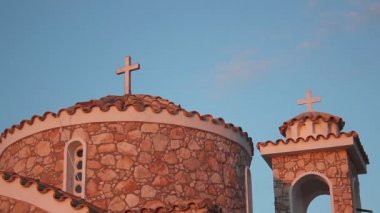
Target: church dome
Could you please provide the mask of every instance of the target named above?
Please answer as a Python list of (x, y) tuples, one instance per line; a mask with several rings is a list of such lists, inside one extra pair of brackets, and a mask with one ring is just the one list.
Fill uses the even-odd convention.
[(305, 138), (309, 136), (316, 136), (321, 135), (326, 136), (332, 133), (338, 135), (343, 128), (345, 123), (342, 118), (337, 116), (322, 112), (306, 112), (298, 115), (284, 122), (279, 128), (280, 132), (284, 137), (289, 138), (295, 139), (300, 138)]
[[(141, 94), (121, 96), (106, 96), (99, 99), (79, 102), (72, 106), (60, 110), (56, 113), (47, 112), (40, 116), (35, 116), (5, 130), (0, 137), (0, 171), (8, 172), (23, 177), (30, 178), (60, 189), (72, 195), (83, 198), (87, 202), (101, 209), (119, 212), (128, 210), (157, 209), (174, 205), (188, 205), (209, 200), (227, 212), (248, 208), (249, 199), (249, 169), (253, 154), (252, 139), (241, 128), (225, 122), (222, 118), (215, 118), (209, 114), (203, 115), (196, 111), (188, 111), (170, 101), (160, 97)], [(231, 192), (236, 196), (230, 197)]]

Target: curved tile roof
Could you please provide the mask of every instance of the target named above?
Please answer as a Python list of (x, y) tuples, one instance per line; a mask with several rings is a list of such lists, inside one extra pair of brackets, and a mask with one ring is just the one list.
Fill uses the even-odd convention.
[(171, 205), (166, 207), (148, 208), (143, 208), (132, 210), (127, 210), (123, 213), (166, 213), (185, 212), (193, 212), (197, 210), (201, 210), (202, 212), (207, 209), (207, 213), (222, 213), (222, 212), (221, 208), (216, 205), (212, 204), (211, 200), (206, 200), (204, 201), (191, 201), (186, 203), (178, 204)]
[[(43, 183), (36, 179), (29, 178), (21, 176), (16, 173), (10, 172), (0, 171), (1, 178), (7, 182), (14, 182), (15, 180), (19, 180), (19, 184), (27, 188), (34, 187), (41, 195), (51, 190), (54, 192), (53, 197), (56, 200), (60, 202), (70, 198), (71, 200), (70, 204), (73, 210), (78, 210), (86, 207), (89, 209), (89, 213), (100, 213), (113, 212), (111, 211), (99, 208), (79, 197), (75, 196), (60, 189), (51, 185)], [(160, 206), (153, 208), (141, 208), (130, 210), (125, 210), (124, 213), (158, 213), (163, 212), (168, 213), (173, 212), (186, 212), (194, 210), (206, 210), (210, 213), (220, 213), (223, 211), (216, 205), (212, 204), (211, 200), (206, 199), (202, 201), (190, 201), (172, 205), (165, 206)]]
[(339, 130), (339, 131), (342, 130), (345, 124), (345, 123), (342, 118), (327, 113), (319, 112), (307, 112), (300, 114), (286, 121), (279, 127), (280, 133), (285, 137), (286, 129), (291, 126), (296, 122), (302, 122), (306, 120), (307, 119), (309, 119), (313, 121), (320, 119), (321, 119), (326, 122), (331, 121), (332, 121), (338, 124)]
[(132, 107), (137, 111), (141, 112), (149, 108), (155, 113), (159, 113), (164, 110), (173, 115), (175, 115), (179, 113), (183, 113), (186, 117), (192, 117), (197, 116), (201, 120), (210, 120), (214, 124), (219, 124), (240, 134), (249, 141), (253, 151), (252, 139), (247, 133), (243, 131), (241, 127), (237, 127), (230, 123), (226, 123), (222, 118), (214, 118), (211, 114), (202, 115), (196, 111), (188, 111), (184, 109), (180, 106), (158, 96), (154, 96), (141, 94), (132, 95), (128, 94), (124, 96), (112, 96), (112, 95), (103, 97), (97, 100), (91, 100), (83, 102), (78, 102), (73, 106), (59, 110), (58, 113), (46, 112), (41, 116), (35, 115), (29, 120), (25, 120), (21, 121), (19, 125), (15, 125), (3, 131), (0, 136), (0, 144), (3, 138), (7, 137), (7, 134), (13, 133), (15, 129), (22, 129), (25, 124), (31, 125), (36, 120), (44, 121), (48, 115), (55, 117), (59, 117), (60, 113), (66, 112), (71, 115), (75, 114), (76, 110), (81, 110), (86, 113), (90, 113), (94, 107), (99, 107), (101, 111), (105, 112), (109, 110), (112, 106), (116, 107), (120, 111), (124, 111), (131, 107)]
[(63, 201), (67, 199), (71, 200), (70, 204), (73, 209), (74, 210), (78, 210), (83, 208), (86, 207), (88, 208), (90, 213), (100, 213), (107, 212), (104, 210), (99, 208), (79, 197), (73, 195), (69, 193), (65, 192), (58, 188), (51, 185), (40, 182), (39, 180), (21, 176), (15, 173), (11, 172), (0, 171), (1, 178), (7, 182), (12, 182), (16, 180), (19, 180), (19, 184), (25, 187), (29, 188), (33, 186), (38, 190), (41, 194), (45, 194), (47, 192), (51, 190), (54, 192), (53, 198), (58, 201)]
[(333, 137), (336, 138), (340, 138), (341, 136), (354, 137), (354, 140), (360, 151), (367, 165), (368, 163), (369, 165), (369, 159), (360, 140), (358, 134), (354, 131), (350, 131), (352, 132), (342, 132), (337, 135), (331, 133), (326, 136), (322, 135), (313, 136), (309, 136), (305, 138), (299, 137), (301, 138), (293, 139), (289, 139), (283, 140), (285, 139), (279, 139), (273, 142), (274, 141), (257, 142), (256, 147), (259, 151), (261, 147), (265, 147), (269, 144), (275, 145), (275, 146), (280, 144), (299, 143), (309, 142), (311, 140), (316, 140), (323, 139), (327, 140)]
[(170, 101), (162, 98), (158, 96), (153, 96), (141, 94), (134, 95), (128, 94), (124, 96), (113, 96), (111, 95), (103, 97), (97, 100), (91, 100), (83, 102), (78, 102), (73, 106), (63, 109), (58, 112), (59, 115), (62, 111), (66, 111), (70, 114), (74, 114), (77, 109), (81, 109), (85, 112), (91, 112), (93, 107), (99, 107), (103, 111), (108, 111), (111, 106), (115, 106), (119, 111), (125, 111), (129, 107), (134, 107), (138, 111), (144, 111), (146, 107), (150, 107), (154, 112), (158, 113), (162, 111), (162, 110), (166, 110), (172, 114), (175, 114), (182, 109), (180, 105), (177, 105)]

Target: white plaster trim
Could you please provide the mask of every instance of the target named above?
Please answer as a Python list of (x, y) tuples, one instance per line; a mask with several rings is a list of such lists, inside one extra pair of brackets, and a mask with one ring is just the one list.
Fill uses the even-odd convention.
[(82, 174), (82, 193), (81, 197), (84, 198), (86, 198), (86, 172), (87, 148), (86, 144), (87, 145), (82, 138), (76, 137), (71, 139), (65, 143), (64, 155), (64, 159), (63, 186), (63, 190), (67, 192), (67, 173), (68, 167), (67, 163), (69, 159), (67, 159), (68, 157), (68, 147), (73, 143), (77, 142), (81, 143), (83, 150), (83, 156), (82, 165), (83, 169)]
[(354, 145), (354, 138), (351, 136), (347, 136), (343, 135), (338, 138), (331, 137), (328, 139), (321, 138), (317, 140), (311, 139), (307, 141), (301, 140), (297, 142), (290, 141), (285, 144), (281, 142), (278, 144), (268, 143), (264, 146), (260, 146), (260, 151), (262, 155), (274, 155), (292, 153), (296, 153), (298, 152), (322, 150), (335, 148), (350, 147)]
[(113, 105), (109, 110), (105, 112), (101, 111), (99, 107), (94, 107), (90, 113), (86, 113), (79, 109), (73, 115), (69, 115), (66, 111), (62, 111), (58, 117), (54, 117), (50, 114), (47, 115), (44, 121), (40, 121), (39, 119), (35, 119), (32, 125), (25, 123), (22, 129), (15, 128), (13, 133), (8, 133), (6, 138), (2, 138), (2, 142), (0, 145), (0, 154), (9, 146), (19, 140), (30, 135), (43, 131), (55, 128), (81, 124), (87, 123), (100, 122), (134, 121), (141, 122), (149, 122), (171, 124), (193, 128), (211, 132), (231, 140), (242, 146), (251, 156), (253, 152), (248, 141), (240, 132), (234, 132), (231, 128), (227, 128), (222, 124), (215, 124), (209, 119), (205, 120), (201, 120), (199, 116), (195, 113), (193, 117), (186, 117), (183, 112), (173, 115), (165, 110), (158, 113), (153, 112), (151, 108), (148, 108), (142, 112), (137, 111), (132, 107), (131, 107), (124, 111), (120, 111)]
[(20, 178), (17, 178), (11, 182), (7, 182), (0, 177), (0, 195), (22, 201), (31, 204), (48, 212), (61, 213), (75, 212), (84, 213), (89, 212), (89, 208), (85, 207), (77, 210), (72, 207), (70, 203), (72, 199), (68, 198), (64, 199), (66, 200), (60, 201), (54, 199), (54, 190), (49, 190), (48, 192), (44, 193), (39, 192), (37, 188), (37, 184), (33, 183), (33, 186), (25, 187), (20, 184)]
[(270, 142), (265, 145), (266, 146), (260, 145), (260, 151), (262, 156), (267, 162), (271, 167), (271, 158), (277, 156), (307, 152), (339, 149), (343, 149), (347, 150), (354, 162), (357, 167), (359, 174), (366, 174), (366, 164), (364, 159), (356, 144), (353, 136), (341, 135), (337, 138), (335, 137), (314, 139), (310, 139), (306, 141), (301, 140), (297, 142), (291, 141), (285, 144), (281, 142), (274, 144)]
[(329, 187), (330, 199), (330, 203), (332, 211), (330, 212), (334, 213), (334, 201), (333, 186), (331, 182), (328, 177), (321, 173), (312, 171), (310, 171), (304, 173), (298, 177), (296, 177), (292, 182), (289, 191), (290, 210), (291, 213), (295, 213), (293, 210), (293, 189), (295, 185), (299, 180), (308, 175), (314, 175), (318, 176), (323, 179), (328, 186)]
[(252, 208), (253, 206), (252, 201), (253, 203), (252, 196), (252, 182), (251, 178), (252, 178), (250, 171), (250, 168), (247, 166), (245, 166), (245, 190), (246, 208), (246, 213), (252, 213)]

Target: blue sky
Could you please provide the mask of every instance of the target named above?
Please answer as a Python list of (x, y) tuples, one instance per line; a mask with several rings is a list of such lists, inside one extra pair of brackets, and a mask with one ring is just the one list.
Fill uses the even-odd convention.
[[(305, 106), (296, 106), (296, 100), (304, 97), (307, 89), (312, 89), (314, 96), (322, 96), (322, 102), (315, 105), (313, 109), (341, 116), (346, 122), (345, 131), (356, 130), (370, 158), (368, 174), (360, 176), (362, 206), (376, 212), (380, 210), (377, 204), (378, 194), (374, 187), (380, 179), (378, 129), (380, 102), (378, 92), (380, 88), (379, 60), (380, 48), (380, 0), (343, 0), (339, 1), (309, 0), (287, 2), (270, 0), (264, 1), (196, 1), (118, 1), (84, 0), (80, 1), (42, 0), (1, 0), (0, 5), (0, 129), (4, 129), (36, 114), (42, 114), (46, 111), (56, 111), (80, 101), (99, 98), (110, 94), (123, 95), (123, 77), (115, 75), (116, 68), (123, 65), (124, 56), (132, 54), (132, 61), (141, 63), (141, 70), (132, 73), (132, 92), (156, 95), (166, 98), (190, 110), (196, 110), (203, 114), (210, 114), (242, 127), (256, 142), (281, 138), (277, 128), (286, 120), (306, 110)], [(252, 165), (254, 208), (255, 212), (274, 212), (271, 171), (256, 149)], [(321, 212), (321, 208), (327, 211), (327, 198), (312, 202), (311, 212)]]

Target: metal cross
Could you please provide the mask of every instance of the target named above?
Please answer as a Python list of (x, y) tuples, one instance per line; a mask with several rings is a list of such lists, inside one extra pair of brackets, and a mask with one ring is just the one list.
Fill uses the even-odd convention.
[(321, 98), (319, 97), (314, 98), (313, 99), (311, 90), (308, 90), (306, 94), (306, 99), (302, 99), (297, 101), (297, 102), (298, 105), (302, 105), (306, 104), (307, 106), (307, 110), (308, 112), (312, 112), (313, 111), (312, 106), (313, 103), (320, 102), (321, 100)]
[(137, 64), (131, 64), (131, 58), (130, 56), (126, 56), (125, 61), (125, 66), (123, 67), (118, 68), (116, 73), (119, 75), (125, 73), (125, 94), (131, 94), (131, 72), (140, 69), (140, 64), (136, 63)]

